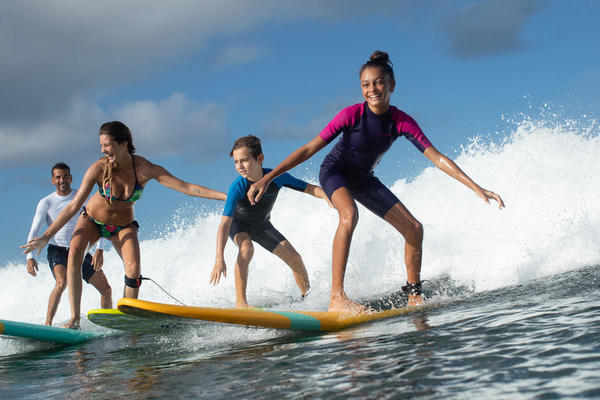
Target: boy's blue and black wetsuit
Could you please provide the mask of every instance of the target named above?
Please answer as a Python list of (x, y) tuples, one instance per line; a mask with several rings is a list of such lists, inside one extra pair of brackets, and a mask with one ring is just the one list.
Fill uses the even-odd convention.
[[(233, 182), (228, 191), (226, 203), (224, 208), (223, 215), (233, 218), (229, 234), (232, 241), (236, 234), (242, 232), (246, 232), (252, 240), (271, 252), (275, 249), (277, 245), (287, 239), (270, 223), (270, 213), (276, 200), (279, 191), (282, 186), (288, 187), (303, 192), (305, 191), (307, 183), (294, 177), (287, 173), (285, 173), (272, 180), (260, 201), (252, 206), (247, 198), (247, 192), (252, 182), (245, 178), (240, 176)], [(263, 174), (267, 174), (271, 169), (263, 168)]]

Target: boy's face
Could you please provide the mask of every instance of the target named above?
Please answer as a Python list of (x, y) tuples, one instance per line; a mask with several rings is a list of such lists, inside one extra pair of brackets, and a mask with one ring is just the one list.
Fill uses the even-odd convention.
[(258, 155), (258, 159), (254, 157), (250, 151), (247, 147), (243, 147), (237, 149), (233, 151), (233, 158), (236, 170), (241, 176), (252, 181), (256, 181), (262, 177), (262, 162), (264, 158), (263, 154)]

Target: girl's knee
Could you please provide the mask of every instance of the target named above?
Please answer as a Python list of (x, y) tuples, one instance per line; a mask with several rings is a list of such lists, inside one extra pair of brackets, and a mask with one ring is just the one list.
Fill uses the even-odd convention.
[(406, 238), (406, 240), (414, 246), (421, 246), (423, 241), (424, 231), (423, 225), (419, 221), (415, 220), (411, 222), (409, 227), (410, 229)]
[(348, 207), (338, 211), (339, 217), (339, 225), (351, 230), (355, 228), (358, 222), (359, 215), (358, 214), (358, 209), (355, 207)]

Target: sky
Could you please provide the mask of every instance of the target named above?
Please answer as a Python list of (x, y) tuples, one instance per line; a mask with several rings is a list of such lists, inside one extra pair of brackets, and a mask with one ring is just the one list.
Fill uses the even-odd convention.
[[(25, 260), (17, 246), (25, 243), (37, 202), (55, 189), (50, 182), (50, 167), (59, 160), (70, 164), (76, 189), (86, 169), (101, 156), (97, 132), (103, 121), (120, 120), (130, 127), (138, 153), (184, 180), (225, 191), (236, 176), (228, 151), (237, 137), (253, 134), (262, 138), (266, 166), (273, 167), (297, 147), (314, 138), (343, 107), (363, 101), (357, 71), (375, 50), (387, 51), (395, 67), (396, 87), (391, 103), (414, 117), (435, 147), (452, 158), (475, 136), (501, 141), (507, 116), (535, 114), (539, 109), (552, 108), (566, 117), (575, 115), (599, 116), (600, 32), (600, 1), (506, 0), (358, 1), (344, 0), (217, 0), (164, 2), (152, 0), (112, 1), (12, 1), (0, 3), (0, 184), (1, 202), (0, 265)], [(136, 208), (142, 239), (154, 237), (198, 213), (219, 209), (220, 203), (188, 197), (150, 182)], [(397, 142), (378, 168), (377, 174), (386, 185), (415, 175), (430, 163), (408, 142)], [(315, 182), (324, 152), (291, 172)]]

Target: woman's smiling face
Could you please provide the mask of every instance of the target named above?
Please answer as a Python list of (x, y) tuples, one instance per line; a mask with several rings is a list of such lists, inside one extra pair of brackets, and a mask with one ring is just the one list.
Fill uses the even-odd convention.
[(99, 139), (101, 148), (101, 152), (105, 154), (111, 163), (120, 160), (124, 153), (127, 153), (127, 141), (120, 144), (113, 140), (111, 136), (107, 134), (100, 134)]

